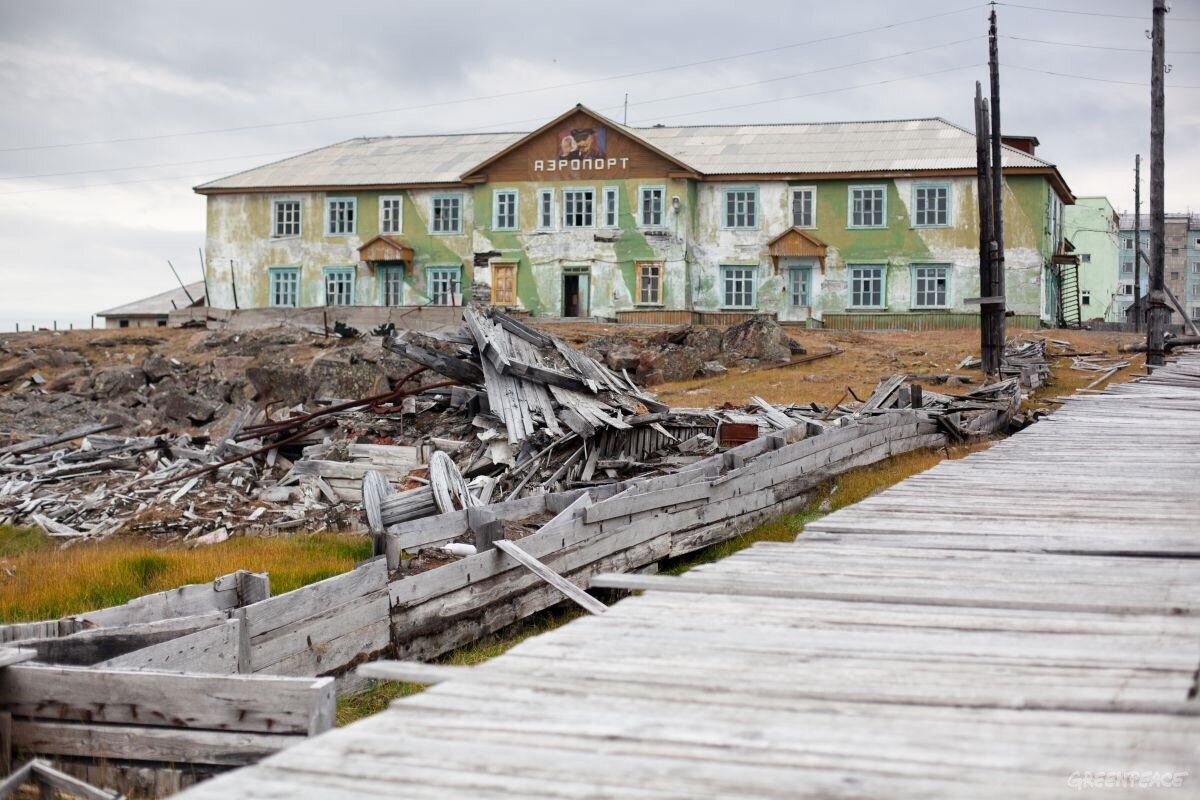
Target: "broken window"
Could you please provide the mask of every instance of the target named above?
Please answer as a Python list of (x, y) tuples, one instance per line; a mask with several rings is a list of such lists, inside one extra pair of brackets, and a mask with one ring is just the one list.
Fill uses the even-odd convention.
[[(913, 308), (943, 308), (949, 305), (948, 298), (949, 266), (932, 266), (922, 265), (913, 268), (914, 285), (913, 290)], [(880, 301), (871, 305), (883, 305)]]
[(592, 227), (594, 223), (594, 189), (563, 189), (564, 227), (569, 228)]
[(858, 308), (881, 308), (884, 304), (884, 266), (858, 266), (849, 268), (850, 278), (850, 306)]
[(618, 193), (618, 188), (614, 186), (604, 188), (604, 227), (616, 228), (618, 224), (619, 198)]
[(747, 309), (754, 308), (756, 303), (756, 287), (755, 283), (756, 267), (748, 266), (722, 266), (723, 305), (727, 308)]
[(492, 272), (491, 302), (495, 305), (516, 305), (516, 275), (517, 265), (513, 263), (493, 263)]
[(355, 271), (353, 267), (340, 267), (336, 268), (326, 268), (324, 276), (325, 306), (348, 306), (354, 304), (354, 275)]
[(758, 227), (757, 216), (757, 189), (728, 189), (724, 191), (724, 227), (728, 229), (754, 229)]
[(462, 197), (458, 194), (450, 194), (448, 195), (433, 195), (431, 202), (431, 233), (451, 234), (462, 233)]
[(351, 235), (355, 233), (356, 204), (356, 198), (327, 198), (326, 235)]
[(933, 185), (916, 185), (913, 190), (913, 227), (931, 227), (946, 226), (950, 224), (949, 200), (950, 188), (948, 184), (937, 184)]
[(299, 268), (274, 268), (269, 270), (269, 305), (273, 307), (298, 307)]
[(792, 225), (801, 228), (815, 228), (815, 187), (800, 187), (792, 189), (791, 193), (792, 217)]
[(640, 207), (640, 226), (645, 227), (659, 227), (663, 225), (663, 209), (665, 191), (664, 187), (639, 187)]
[(403, 294), (404, 268), (397, 266), (380, 268), (381, 296), (382, 306), (403, 306)]
[(441, 267), (428, 269), (428, 293), (430, 305), (457, 305), (457, 297), (460, 291), (459, 267)]
[(847, 224), (851, 227), (881, 227), (885, 226), (886, 204), (886, 194), (885, 187), (879, 186), (850, 187), (850, 217)]
[(637, 262), (638, 282), (637, 303), (644, 305), (660, 305), (662, 301), (663, 264), (659, 262)]
[(382, 196), (380, 200), (380, 220), (379, 229), (381, 234), (399, 234), (402, 230), (402, 209), (403, 199), (399, 196)]
[(300, 200), (274, 200), (273, 205), (273, 226), (272, 235), (277, 238), (284, 237), (299, 236), (301, 232), (300, 207)]
[(499, 190), (494, 193), (493, 230), (515, 230), (519, 227), (517, 221), (518, 217), (518, 195), (516, 190)]
[(794, 307), (807, 307), (811, 305), (810, 295), (811, 291), (811, 267), (798, 267), (789, 269), (789, 295), (790, 305)]

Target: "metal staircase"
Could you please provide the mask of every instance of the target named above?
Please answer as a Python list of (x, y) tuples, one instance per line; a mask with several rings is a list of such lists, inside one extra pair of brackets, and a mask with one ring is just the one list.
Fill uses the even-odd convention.
[(1058, 326), (1065, 328), (1082, 328), (1082, 317), (1079, 287), (1078, 264), (1061, 264), (1057, 266), (1058, 300)]

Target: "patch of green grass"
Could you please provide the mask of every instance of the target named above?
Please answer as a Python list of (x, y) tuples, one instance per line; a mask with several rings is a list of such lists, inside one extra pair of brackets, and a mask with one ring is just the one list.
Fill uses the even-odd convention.
[(0, 527), (0, 557), (10, 557), (43, 548), (50, 544), (50, 537), (39, 529), (31, 527), (20, 527), (3, 524)]

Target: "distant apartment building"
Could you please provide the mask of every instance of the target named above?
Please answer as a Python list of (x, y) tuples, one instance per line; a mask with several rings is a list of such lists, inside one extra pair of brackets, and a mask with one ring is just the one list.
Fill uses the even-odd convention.
[(1130, 297), (1121, 290), (1121, 260), (1123, 253), (1119, 227), (1119, 217), (1106, 197), (1078, 197), (1075, 205), (1066, 207), (1064, 220), (1065, 236), (1073, 244), (1075, 255), (1079, 258), (1078, 273), (1080, 318), (1084, 323), (1098, 319), (1109, 322), (1123, 322)]
[[(1164, 215), (1164, 282), (1193, 320), (1200, 320), (1200, 215), (1174, 213)], [(1122, 312), (1127, 311), (1133, 301), (1135, 272), (1134, 247), (1135, 220), (1133, 214), (1121, 214), (1120, 219), (1120, 271), (1119, 289)], [(1141, 223), (1141, 246), (1144, 253), (1149, 256), (1149, 215), (1142, 214)], [(1147, 264), (1143, 262), (1141, 272), (1141, 290), (1139, 294), (1143, 296), (1147, 293), (1149, 285)], [(1173, 310), (1169, 323), (1176, 324), (1183, 322)]]

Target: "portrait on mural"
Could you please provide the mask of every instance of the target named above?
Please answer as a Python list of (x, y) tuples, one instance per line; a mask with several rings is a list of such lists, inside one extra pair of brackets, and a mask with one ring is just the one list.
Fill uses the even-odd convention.
[(557, 159), (605, 158), (606, 154), (606, 129), (601, 127), (563, 129), (557, 134), (558, 148)]

